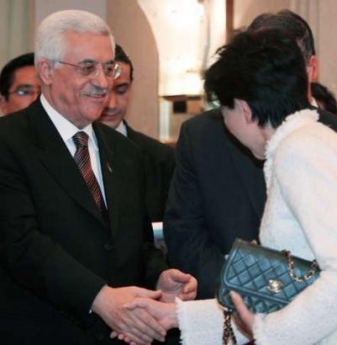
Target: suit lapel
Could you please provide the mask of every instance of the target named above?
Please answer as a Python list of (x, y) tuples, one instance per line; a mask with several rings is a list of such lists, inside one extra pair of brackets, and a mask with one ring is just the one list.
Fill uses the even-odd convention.
[(42, 164), (43, 164), (62, 189), (79, 205), (103, 223), (103, 220), (99, 210), (95, 203), (85, 182), (75, 162), (54, 125), (43, 108), (39, 100), (30, 107), (29, 115), (33, 135)]
[[(116, 165), (115, 152), (111, 149), (116, 146), (113, 141), (114, 135), (113, 137), (114, 132), (109, 135), (105, 135), (101, 124), (97, 123), (93, 123), (93, 127), (97, 138), (100, 154), (101, 168), (103, 179), (105, 194), (107, 205), (108, 213), (112, 235), (114, 235), (114, 233), (118, 227), (118, 212), (120, 203), (119, 200), (119, 190), (118, 180), (116, 174)], [(111, 131), (110, 129), (107, 130)]]

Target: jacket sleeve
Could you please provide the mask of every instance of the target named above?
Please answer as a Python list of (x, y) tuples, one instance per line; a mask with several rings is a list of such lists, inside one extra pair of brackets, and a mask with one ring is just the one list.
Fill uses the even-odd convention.
[[(311, 135), (291, 136), (280, 145), (275, 154), (269, 193), (278, 193), (280, 197), (279, 201), (289, 209), (293, 218), (308, 244), (321, 269), (320, 277), (310, 286), (301, 293), (286, 307), (278, 312), (256, 315), (253, 330), (257, 345), (279, 345), (287, 344), (292, 345), (315, 344), (337, 331), (337, 250), (337, 233), (336, 229), (337, 219), (336, 207), (337, 203), (337, 143), (336, 134), (325, 128), (320, 134), (313, 131)], [(289, 221), (289, 216), (286, 220), (279, 212), (280, 225), (279, 229), (270, 229), (274, 231), (280, 231)], [(325, 342), (331, 344), (336, 344), (336, 337), (333, 342)], [(276, 208), (279, 205), (274, 203), (272, 207)], [(296, 243), (297, 247), (302, 243)]]
[(214, 296), (214, 290), (215, 282), (220, 271), (223, 261), (223, 256), (219, 249), (211, 238), (208, 230), (206, 217), (196, 169), (194, 158), (194, 150), (190, 139), (189, 128), (183, 124), (178, 142), (176, 148), (176, 166), (171, 185), (164, 220), (164, 233), (165, 239), (168, 249), (168, 257), (170, 265), (192, 274), (198, 279), (198, 298), (208, 298)]
[[(221, 345), (222, 341), (224, 317), (223, 316), (223, 311), (215, 299), (202, 300), (198, 301), (190, 301), (184, 302), (176, 298), (176, 303), (179, 327), (181, 331), (181, 339), (182, 345), (210, 345), (208, 344), (217, 345)], [(232, 325), (237, 341), (238, 345), (246, 344), (248, 340), (243, 334), (238, 331), (233, 321)]]

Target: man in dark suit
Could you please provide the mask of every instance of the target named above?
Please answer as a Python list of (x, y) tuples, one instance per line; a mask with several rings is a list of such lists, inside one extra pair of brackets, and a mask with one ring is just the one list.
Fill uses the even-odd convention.
[(133, 65), (131, 60), (120, 45), (116, 45), (115, 59), (121, 67), (122, 70), (120, 75), (115, 81), (107, 103), (103, 111), (100, 121), (123, 134), (136, 144), (142, 152), (145, 160), (146, 174), (146, 190), (147, 194), (146, 201), (150, 218), (152, 222), (162, 222), (171, 179), (174, 169), (175, 164), (174, 149), (146, 135), (131, 128), (124, 119), (130, 98), (133, 79)]
[[(122, 342), (114, 336), (117, 332), (142, 345), (148, 345), (153, 339), (164, 340), (165, 330), (148, 312), (129, 312), (122, 306), (137, 296), (156, 298), (166, 302), (180, 295), (184, 300), (195, 297), (196, 282), (194, 278), (177, 270), (167, 270), (160, 252), (154, 248), (152, 231), (144, 206), (143, 175), (142, 158), (137, 148), (121, 135), (102, 124), (93, 122), (100, 116), (113, 80), (121, 72), (114, 61), (114, 41), (109, 29), (103, 20), (89, 12), (70, 10), (53, 13), (38, 26), (36, 41), (36, 66), (42, 89), (42, 96), (27, 108), (0, 120), (0, 334), (1, 344), (63, 344), (67, 345), (90, 344), (117, 344)], [(162, 291), (152, 291), (144, 288), (158, 289)]]
[[(172, 181), (164, 223), (164, 233), (168, 251), (168, 257), (171, 265), (194, 275), (198, 280), (198, 298), (214, 298), (216, 281), (225, 256), (230, 249), (234, 239), (238, 237), (248, 240), (257, 239), (260, 220), (265, 199), (265, 188), (262, 168), (247, 150), (230, 135), (223, 122), (219, 108), (205, 113), (185, 122), (182, 127), (176, 150), (176, 169)], [(310, 82), (317, 78), (317, 61), (312, 33), (307, 23), (292, 11), (284, 10), (276, 14), (262, 14), (253, 21), (247, 30), (257, 30), (269, 28), (278, 28), (298, 41), (307, 64), (308, 78)], [(337, 122), (335, 117), (328, 113), (321, 113), (321, 121), (337, 130)], [(308, 97), (312, 100), (310, 88), (308, 84)]]

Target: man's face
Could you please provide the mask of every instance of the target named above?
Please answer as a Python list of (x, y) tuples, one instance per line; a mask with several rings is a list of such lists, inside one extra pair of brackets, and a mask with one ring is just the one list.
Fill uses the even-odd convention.
[(265, 138), (263, 134), (263, 129), (258, 125), (258, 121), (253, 119), (251, 111), (247, 103), (243, 101), (239, 100), (235, 100), (235, 106), (232, 110), (226, 107), (222, 107), (222, 111), (224, 123), (227, 128), (242, 144), (248, 148), (257, 159), (264, 159), (265, 149)]
[[(44, 75), (44, 87), (43, 92), (47, 99), (56, 110), (67, 119), (79, 128), (83, 128), (99, 118), (106, 102), (108, 93), (112, 86), (113, 77), (107, 77), (103, 71), (103, 64), (109, 64), (113, 59), (113, 49), (110, 37), (105, 35), (89, 33), (78, 34), (70, 32), (65, 34), (66, 46), (66, 50), (62, 60), (65, 64), (52, 64), (49, 60), (50, 75), (42, 70), (42, 75)], [(83, 66), (91, 62), (98, 63), (98, 70), (96, 74), (85, 76), (82, 75), (79, 68), (67, 64), (79, 65)]]
[(13, 82), (11, 86), (9, 91), (8, 100), (1, 96), (0, 106), (3, 113), (5, 115), (9, 114), (27, 107), (39, 96), (40, 92), (40, 84), (38, 80), (36, 75), (36, 71), (34, 66), (27, 66), (17, 69), (14, 73), (13, 78)]
[(121, 75), (115, 80), (114, 79), (112, 90), (109, 94), (108, 99), (101, 116), (100, 121), (109, 126), (113, 128), (117, 128), (120, 123), (123, 119), (125, 115), (130, 97), (131, 89), (130, 66), (127, 64), (122, 62), (118, 62), (122, 69)]

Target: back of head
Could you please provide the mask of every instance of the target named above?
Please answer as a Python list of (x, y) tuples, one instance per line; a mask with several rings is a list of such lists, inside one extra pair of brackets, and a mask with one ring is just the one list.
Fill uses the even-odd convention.
[(21, 55), (9, 61), (3, 68), (0, 75), (0, 94), (6, 98), (4, 99), (8, 99), (8, 94), (14, 80), (14, 77), (16, 70), (28, 66), (34, 66), (34, 53), (28, 53)]
[(84, 33), (91, 33), (105, 35), (111, 37), (113, 48), (115, 44), (109, 28), (103, 19), (89, 12), (78, 10), (65, 10), (63, 11), (55, 12), (44, 19), (39, 26), (36, 34), (35, 57), (35, 63), (42, 57), (52, 60), (62, 60), (65, 50), (67, 49), (64, 38), (65, 33), (69, 32), (81, 34)]
[(295, 13), (289, 10), (283, 10), (275, 14), (267, 13), (262, 14), (255, 18), (248, 28), (249, 31), (255, 31), (263, 29), (278, 29), (287, 33), (291, 37), (297, 41), (302, 51), (304, 57), (307, 62), (309, 61), (310, 57), (316, 54), (313, 35), (309, 25), (304, 19)]
[(122, 47), (118, 44), (116, 44), (115, 51), (115, 61), (124, 63), (130, 66), (130, 79), (132, 82), (133, 78), (133, 65), (131, 60)]
[(215, 97), (222, 106), (233, 108), (235, 99), (245, 100), (251, 109), (253, 118), (258, 120), (259, 125), (263, 126), (269, 123), (274, 127), (280, 125), (286, 116), (298, 110), (308, 107), (307, 90), (307, 76), (305, 64), (302, 54), (296, 42), (279, 30), (261, 30), (257, 31), (248, 31), (240, 33), (227, 45), (218, 50), (218, 59), (205, 73), (205, 88), (207, 99), (211, 102)]

